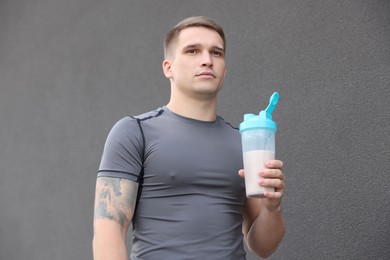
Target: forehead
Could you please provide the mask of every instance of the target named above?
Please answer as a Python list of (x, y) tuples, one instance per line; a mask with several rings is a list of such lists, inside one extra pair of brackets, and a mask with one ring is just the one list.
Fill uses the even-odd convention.
[(180, 33), (177, 39), (177, 46), (179, 49), (189, 45), (198, 45), (211, 46), (209, 47), (215, 46), (221, 48), (225, 47), (224, 46), (223, 40), (219, 34), (215, 31), (214, 30), (203, 27), (191, 27), (189, 28), (183, 29)]

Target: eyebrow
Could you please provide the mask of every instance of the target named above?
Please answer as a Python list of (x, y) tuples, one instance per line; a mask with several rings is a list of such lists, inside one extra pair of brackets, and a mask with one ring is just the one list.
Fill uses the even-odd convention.
[[(198, 48), (202, 46), (202, 44), (190, 44), (185, 46), (184, 45), (183, 50), (194, 48)], [(213, 45), (211, 49), (213, 49), (223, 52), (225, 51), (224, 48), (216, 46), (217, 45)]]

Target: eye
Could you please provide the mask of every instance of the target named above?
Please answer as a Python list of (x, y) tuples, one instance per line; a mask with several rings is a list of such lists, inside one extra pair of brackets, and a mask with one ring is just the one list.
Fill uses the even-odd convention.
[(185, 51), (187, 52), (185, 53), (192, 54), (196, 54), (198, 51), (195, 49), (189, 49)]
[(216, 57), (223, 56), (223, 52), (218, 50), (214, 50), (210, 52), (213, 56), (218, 56)]

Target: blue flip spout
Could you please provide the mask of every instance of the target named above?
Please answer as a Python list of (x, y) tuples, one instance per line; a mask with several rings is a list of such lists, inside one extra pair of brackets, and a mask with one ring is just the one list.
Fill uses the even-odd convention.
[(270, 98), (269, 103), (266, 109), (262, 111), (260, 111), (259, 116), (264, 119), (268, 119), (272, 120), (272, 114), (274, 110), (275, 109), (279, 99), (279, 94), (278, 92), (274, 92), (272, 96)]

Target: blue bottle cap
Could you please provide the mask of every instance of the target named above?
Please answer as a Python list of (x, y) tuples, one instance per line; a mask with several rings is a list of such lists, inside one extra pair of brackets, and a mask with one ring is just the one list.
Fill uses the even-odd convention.
[(244, 116), (244, 120), (240, 125), (240, 130), (239, 128), (240, 133), (241, 133), (248, 130), (259, 129), (267, 129), (276, 132), (277, 128), (276, 124), (272, 119), (272, 114), (274, 110), (275, 109), (279, 99), (279, 94), (278, 92), (274, 92), (272, 96), (270, 98), (269, 104), (265, 110), (261, 111), (260, 111), (259, 115), (251, 114), (245, 114)]

